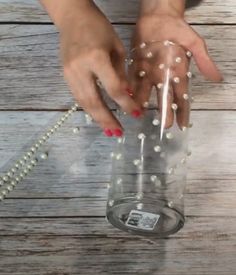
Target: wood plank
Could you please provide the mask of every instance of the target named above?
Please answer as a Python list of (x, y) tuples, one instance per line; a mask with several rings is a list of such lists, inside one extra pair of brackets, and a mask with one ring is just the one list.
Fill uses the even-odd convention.
[[(236, 23), (236, 4), (234, 0), (227, 0), (223, 2), (219, 0), (213, 1), (208, 0), (204, 1), (203, 0), (201, 5), (187, 11), (186, 18), (189, 22), (194, 23), (219, 24)], [(49, 18), (37, 0), (0, 0), (0, 4), (1, 16), (0, 22), (46, 22), (50, 22)], [(139, 1), (133, 0), (125, 1), (127, 0), (120, 0), (118, 5), (116, 0), (95, 0), (97, 4), (111, 21), (111, 22), (115, 22), (134, 23), (137, 17), (138, 5)]]
[[(2, 96), (0, 103), (0, 109), (4, 110), (11, 109), (37, 109), (41, 108), (52, 109), (67, 108), (73, 101), (72, 96), (63, 78), (62, 73), (58, 59), (58, 35), (53, 26), (32, 26), (12, 25), (1, 25), (0, 30), (1, 34), (0, 47), (1, 58), (0, 63), (0, 69), (2, 72), (0, 80), (0, 92)], [(210, 52), (223, 72), (225, 78), (224, 82), (218, 84), (205, 81), (194, 67), (194, 73), (196, 76), (193, 80), (193, 93), (196, 99), (193, 105), (193, 109), (236, 109), (236, 99), (235, 66), (236, 59), (234, 55), (225, 50), (226, 46), (232, 53), (236, 51), (236, 26), (196, 26), (195, 28), (206, 38)], [(128, 48), (129, 40), (133, 26), (117, 26), (116, 29)], [(111, 101), (108, 101), (111, 108), (114, 107)]]
[[(150, 240), (144, 237), (132, 236), (118, 230), (107, 224), (103, 218), (99, 219), (95, 218), (89, 219), (85, 218), (75, 219), (1, 219), (4, 223), (3, 229), (5, 234), (0, 233), (0, 246), (1, 256), (0, 261), (2, 274), (43, 274), (68, 274), (121, 274), (142, 274), (187, 275), (208, 275), (219, 274), (234, 275), (236, 266), (235, 258), (236, 254), (235, 246), (236, 242), (235, 227), (235, 218), (197, 218), (189, 218), (184, 228), (175, 235), (165, 239)], [(227, 228), (221, 225), (227, 223)]]

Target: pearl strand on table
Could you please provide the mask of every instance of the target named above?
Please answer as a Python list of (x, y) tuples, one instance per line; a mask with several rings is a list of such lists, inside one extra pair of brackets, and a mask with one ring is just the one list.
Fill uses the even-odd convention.
[(40, 154), (39, 157), (35, 156), (38, 151), (45, 142), (57, 131), (74, 112), (78, 109), (79, 106), (76, 102), (60, 119), (37, 140), (34, 144), (23, 156), (23, 157), (17, 160), (13, 167), (8, 170), (4, 175), (0, 177), (0, 188), (5, 188), (0, 191), (0, 201), (4, 200), (7, 194), (14, 189), (17, 184), (21, 182), (38, 163), (39, 159), (44, 160), (48, 158), (48, 153), (46, 152)]

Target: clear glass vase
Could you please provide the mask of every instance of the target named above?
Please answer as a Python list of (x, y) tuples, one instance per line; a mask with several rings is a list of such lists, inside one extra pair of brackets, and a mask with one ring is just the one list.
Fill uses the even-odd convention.
[[(117, 115), (124, 128), (124, 137), (118, 138), (111, 155), (112, 159), (112, 172), (111, 181), (109, 185), (106, 215), (109, 222), (116, 227), (130, 233), (152, 237), (164, 237), (174, 233), (183, 227), (185, 221), (184, 214), (184, 191), (186, 184), (186, 160), (190, 152), (188, 148), (188, 130), (191, 126), (189, 122), (191, 97), (189, 89), (191, 74), (189, 70), (191, 53), (180, 46), (170, 41), (152, 41), (148, 43), (142, 43), (139, 48), (132, 50), (128, 62), (130, 66), (134, 66), (137, 61), (145, 61), (149, 66), (145, 66), (148, 70), (142, 72), (133, 70), (140, 78), (149, 77), (153, 87), (151, 96), (152, 100), (143, 117), (136, 119), (118, 110)], [(154, 82), (152, 78), (153, 71), (158, 73), (158, 81)]]

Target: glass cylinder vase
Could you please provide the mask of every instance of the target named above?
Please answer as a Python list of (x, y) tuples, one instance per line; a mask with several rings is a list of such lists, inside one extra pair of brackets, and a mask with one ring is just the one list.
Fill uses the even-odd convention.
[[(117, 111), (117, 115), (124, 129), (124, 136), (118, 138), (111, 155), (112, 159), (112, 170), (111, 181), (109, 185), (106, 215), (109, 222), (119, 229), (135, 234), (153, 237), (164, 237), (174, 233), (183, 227), (185, 221), (184, 214), (184, 191), (186, 184), (186, 161), (190, 153), (188, 149), (188, 129), (192, 126), (189, 122), (191, 97), (189, 87), (192, 74), (189, 70), (191, 53), (176, 43), (169, 41), (152, 41), (148, 43), (142, 43), (139, 47), (132, 50), (128, 61), (129, 66), (134, 66), (131, 72), (137, 76), (137, 81), (150, 81), (152, 88), (151, 101), (143, 116), (137, 120), (119, 110)], [(145, 70), (140, 69), (139, 64), (144, 64)]]

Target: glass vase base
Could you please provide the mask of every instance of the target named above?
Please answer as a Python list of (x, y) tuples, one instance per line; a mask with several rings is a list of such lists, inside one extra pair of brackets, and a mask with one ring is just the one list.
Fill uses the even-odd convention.
[(148, 199), (137, 200), (129, 198), (122, 199), (120, 200), (116, 200), (112, 207), (107, 207), (106, 217), (109, 222), (115, 227), (131, 234), (140, 235), (153, 238), (162, 238), (170, 235), (175, 233), (181, 229), (184, 225), (185, 219), (183, 215), (175, 208), (169, 207), (166, 200), (161, 200), (153, 202)]

